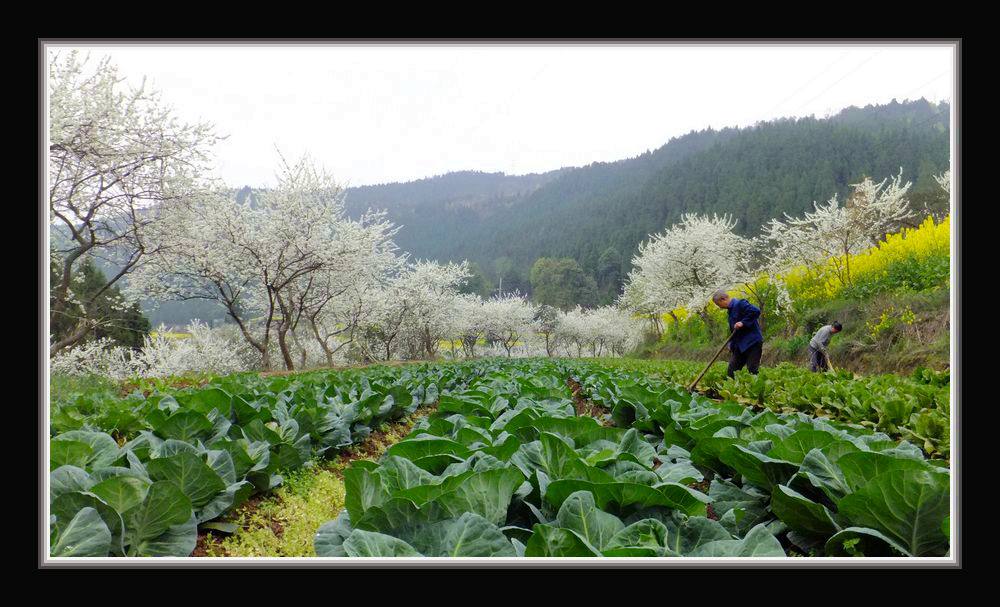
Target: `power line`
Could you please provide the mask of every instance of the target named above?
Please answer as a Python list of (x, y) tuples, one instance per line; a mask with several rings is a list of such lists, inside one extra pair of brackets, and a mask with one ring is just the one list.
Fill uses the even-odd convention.
[(803, 104), (798, 109), (800, 110), (807, 106), (833, 88), (845, 79), (850, 76), (857, 73), (860, 69), (866, 65), (876, 57), (882, 53), (880, 49), (871, 55), (855, 68), (845, 74), (822, 91)]
[(904, 99), (909, 97), (913, 93), (925, 87), (931, 83), (939, 79), (943, 76), (950, 74), (951, 70), (950, 69), (941, 73), (934, 77), (930, 80), (915, 88), (908, 92), (904, 95)]
[(849, 54), (844, 52), (823, 70), (797, 89), (791, 94), (768, 111), (769, 116), (774, 114), (777, 109), (793, 98), (822, 76), (826, 74), (833, 66), (841, 61), (841, 60)]

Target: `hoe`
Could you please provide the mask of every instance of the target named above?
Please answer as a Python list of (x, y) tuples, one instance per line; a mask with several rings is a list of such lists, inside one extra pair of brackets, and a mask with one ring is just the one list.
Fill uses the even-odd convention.
[(721, 354), (724, 349), (729, 343), (737, 331), (734, 329), (726, 340), (720, 347), (709, 363), (688, 388), (688, 392), (693, 392), (697, 384), (707, 372)]

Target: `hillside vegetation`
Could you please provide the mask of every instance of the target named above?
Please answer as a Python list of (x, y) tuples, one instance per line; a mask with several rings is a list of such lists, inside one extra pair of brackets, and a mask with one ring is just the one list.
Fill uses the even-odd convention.
[[(767, 305), (763, 306), (762, 327), (765, 338), (763, 364), (773, 364), (784, 361), (806, 365), (808, 340), (823, 325), (839, 320), (845, 329), (833, 338), (830, 347), (831, 360), (837, 368), (874, 373), (902, 372), (910, 373), (922, 367), (943, 370), (950, 367), (950, 216), (938, 222), (929, 216), (919, 227), (890, 235), (876, 247), (859, 254), (831, 260), (817, 269), (795, 268), (785, 279), (794, 306), (782, 315)], [(662, 358), (710, 358), (726, 334), (725, 312), (712, 306), (706, 315), (690, 315), (683, 309), (663, 317), (665, 328), (659, 339), (644, 346), (641, 355)], [(852, 270), (849, 281), (840, 277), (847, 259)]]

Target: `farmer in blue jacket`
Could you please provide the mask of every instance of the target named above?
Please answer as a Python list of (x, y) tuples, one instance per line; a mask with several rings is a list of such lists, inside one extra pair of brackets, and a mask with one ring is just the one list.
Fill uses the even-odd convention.
[(731, 356), (727, 371), (728, 377), (733, 377), (736, 371), (746, 367), (750, 373), (757, 374), (762, 353), (763, 338), (758, 321), (761, 310), (745, 299), (733, 299), (723, 290), (718, 290), (713, 294), (712, 301), (720, 307), (728, 309), (728, 321), (730, 330), (735, 332), (730, 342)]

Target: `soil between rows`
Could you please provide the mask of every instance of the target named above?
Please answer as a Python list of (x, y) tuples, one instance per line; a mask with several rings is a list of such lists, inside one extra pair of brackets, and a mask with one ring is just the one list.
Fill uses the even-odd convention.
[[(436, 403), (419, 409), (405, 419), (389, 424), (384, 429), (374, 431), (362, 442), (349, 446), (332, 459), (323, 460), (315, 467), (316, 471), (330, 471), (342, 480), (342, 470), (349, 466), (351, 462), (358, 460), (377, 460), (391, 446), (406, 436), (418, 420), (431, 414), (438, 407)], [(274, 493), (257, 493), (245, 503), (224, 517), (220, 522), (238, 522), (242, 520), (252, 520), (267, 502), (281, 502), (281, 497)], [(230, 556), (223, 543), (225, 536), (219, 536), (209, 531), (203, 531), (199, 529), (196, 546), (191, 557), (209, 557), (215, 555)], [(275, 537), (281, 538), (284, 532), (284, 526), (280, 520), (272, 517), (265, 520), (264, 526), (269, 527)]]
[(610, 410), (602, 406), (594, 404), (584, 396), (582, 387), (573, 377), (568, 377), (566, 382), (571, 391), (577, 415), (585, 415), (594, 418), (602, 425), (608, 427), (613, 426), (613, 422), (606, 417), (610, 412)]

